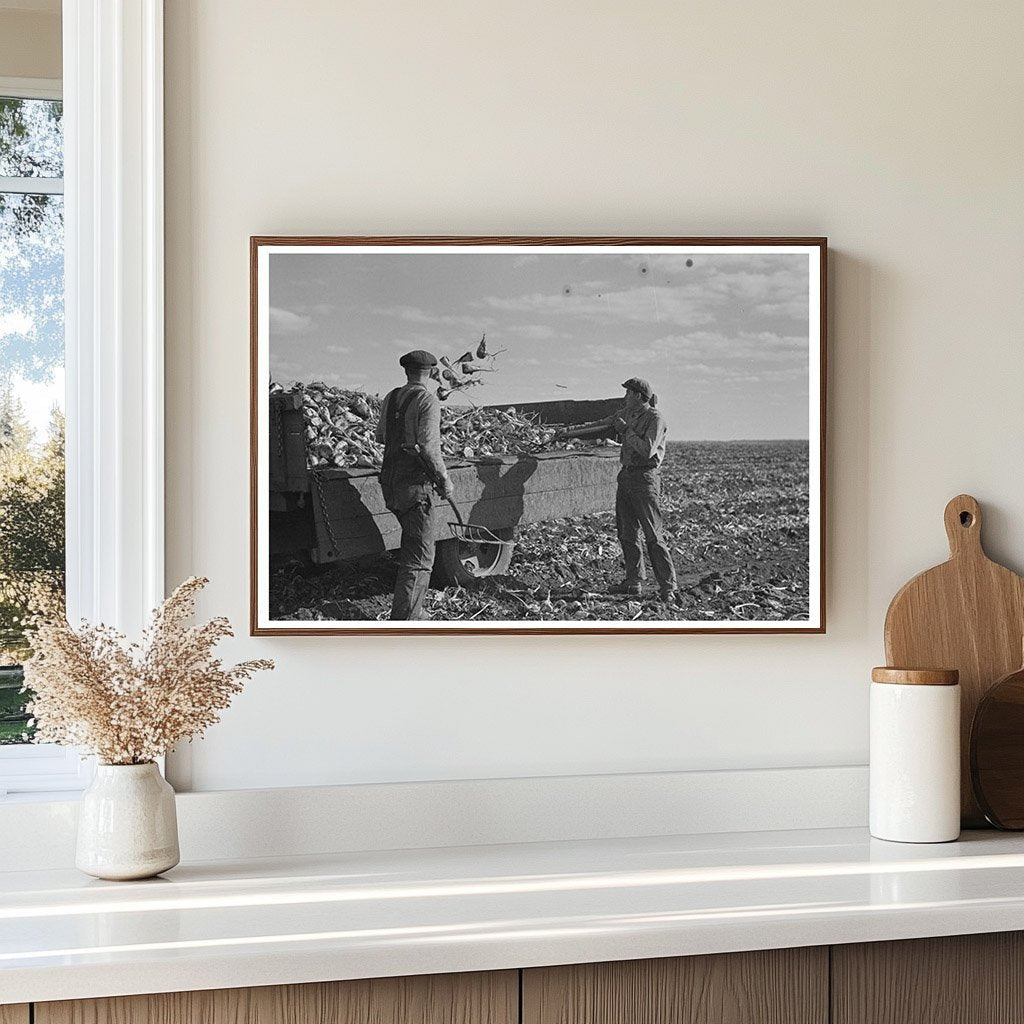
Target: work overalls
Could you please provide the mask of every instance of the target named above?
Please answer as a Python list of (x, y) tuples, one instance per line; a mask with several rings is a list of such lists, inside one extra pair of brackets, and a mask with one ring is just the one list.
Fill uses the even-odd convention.
[(417, 620), (426, 618), (423, 606), (435, 557), (434, 488), (422, 459), (415, 449), (415, 438), (406, 436), (406, 412), (418, 389), (426, 393), (424, 385), (414, 384), (392, 390), (385, 428), (385, 447), (380, 480), (386, 507), (398, 518), (401, 528), (401, 544), (398, 556), (398, 572), (390, 617), (394, 620)]
[[(625, 446), (622, 450), (622, 465), (617, 479), (616, 512), (617, 534), (622, 548), (625, 565), (625, 584), (632, 585), (640, 583), (646, 576), (640, 541), (641, 537), (645, 540), (649, 559), (656, 579), (663, 595), (673, 592), (677, 584), (675, 569), (670, 553), (664, 539), (664, 529), (660, 505), (661, 477), (658, 459), (643, 460)], [(631, 417), (631, 425), (635, 427), (643, 412)]]

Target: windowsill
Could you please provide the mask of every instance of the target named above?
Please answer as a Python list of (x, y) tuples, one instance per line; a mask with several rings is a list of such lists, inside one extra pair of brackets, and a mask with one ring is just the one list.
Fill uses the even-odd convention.
[(130, 884), (98, 882), (69, 869), (0, 873), (4, 927), (0, 941), (0, 990), (10, 1002), (536, 966), (1024, 929), (1024, 836), (971, 831), (952, 844), (902, 845), (871, 840), (864, 829), (835, 829), (537, 843), (185, 863), (157, 879)]
[(95, 760), (92, 756), (84, 756), (76, 749), (50, 744), (0, 745), (0, 804), (15, 802), (22, 803), (77, 799), (92, 779)]
[(23, 792), (8, 793), (0, 790), (0, 802), (7, 804), (27, 804), (77, 801), (81, 796), (81, 790), (57, 791)]

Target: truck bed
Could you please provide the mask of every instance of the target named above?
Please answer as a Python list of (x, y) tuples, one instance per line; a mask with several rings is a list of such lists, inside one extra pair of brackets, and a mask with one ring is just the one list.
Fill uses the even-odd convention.
[[(355, 559), (399, 547), (401, 529), (395, 517), (385, 508), (377, 470), (351, 467), (307, 469), (302, 408), (292, 395), (275, 395), (271, 397), (270, 482), (270, 554), (276, 556), (307, 552), (316, 563)], [(511, 530), (532, 522), (572, 517), (613, 509), (619, 450), (615, 447), (592, 447), (516, 456), (490, 456), (467, 460), (445, 459), (455, 488), (454, 499), (465, 522), (496, 530)], [(536, 416), (541, 422), (575, 424), (605, 417), (622, 405), (619, 399), (522, 404), (516, 408)], [(447, 523), (455, 518), (447, 503), (442, 503), (437, 540), (451, 537)]]
[[(618, 448), (600, 448), (546, 452), (531, 456), (504, 456), (448, 464), (455, 491), (454, 500), (465, 522), (495, 530), (513, 529), (532, 522), (578, 516), (612, 509), (618, 465)], [(385, 508), (377, 471), (361, 469), (327, 469), (314, 472), (319, 481), (311, 496), (317, 537), (327, 542), (320, 556), (325, 561), (354, 558), (399, 547), (400, 529), (397, 519)], [(446, 523), (455, 519), (450, 507), (439, 499), (443, 508), (437, 519), (437, 541), (453, 536)]]

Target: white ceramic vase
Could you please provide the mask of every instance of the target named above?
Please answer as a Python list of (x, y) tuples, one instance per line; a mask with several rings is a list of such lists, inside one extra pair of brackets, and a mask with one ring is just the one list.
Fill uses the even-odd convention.
[(97, 765), (93, 781), (81, 798), (76, 856), (76, 866), (82, 871), (98, 878), (113, 880), (126, 880), (152, 877), (175, 866), (180, 860), (174, 791), (161, 775), (156, 764), (152, 762), (139, 765)]

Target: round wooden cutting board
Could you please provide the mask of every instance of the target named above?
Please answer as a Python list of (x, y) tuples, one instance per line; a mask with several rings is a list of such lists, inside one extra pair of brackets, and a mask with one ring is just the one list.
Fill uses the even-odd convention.
[(946, 505), (944, 518), (951, 559), (915, 576), (899, 590), (890, 603), (885, 620), (885, 646), (887, 665), (898, 668), (942, 665), (959, 670), (962, 694), (961, 717), (961, 812), (963, 827), (984, 827), (987, 821), (972, 792), (970, 764), (970, 733), (975, 710), (990, 686), (1019, 667), (1024, 623), (1024, 578), (986, 557), (981, 543), (982, 515), (978, 502), (969, 495), (958, 495)]
[(975, 796), (988, 821), (997, 827), (1012, 830), (1024, 830), (1024, 667), (996, 682), (980, 700), (972, 725), (970, 747), (971, 779)]

